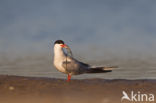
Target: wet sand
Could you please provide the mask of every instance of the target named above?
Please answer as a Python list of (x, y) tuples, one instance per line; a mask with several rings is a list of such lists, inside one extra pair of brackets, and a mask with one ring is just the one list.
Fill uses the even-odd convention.
[[(156, 97), (156, 80), (115, 80), (95, 79), (89, 79), (77, 80), (75, 79), (68, 83), (65, 79), (47, 78), (28, 77), (14, 76), (1, 75), (0, 78), (0, 103), (121, 103), (122, 92), (123, 90), (129, 93), (132, 91), (136, 92), (140, 91), (140, 93), (151, 93), (155, 95)], [(125, 100), (122, 103), (133, 103), (126, 100)], [(148, 102), (151, 103), (155, 103), (153, 102)], [(145, 102), (140, 102), (143, 103)]]

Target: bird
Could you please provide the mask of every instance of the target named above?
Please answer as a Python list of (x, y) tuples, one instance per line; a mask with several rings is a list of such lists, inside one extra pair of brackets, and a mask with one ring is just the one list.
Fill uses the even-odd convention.
[[(88, 64), (82, 62), (78, 60), (73, 57), (72, 54), (71, 50), (68, 45), (65, 44), (63, 40), (56, 40), (54, 43), (54, 56), (53, 63), (55, 68), (59, 71), (63, 73), (67, 74), (67, 81), (70, 81), (71, 80), (71, 76), (73, 75), (77, 75), (85, 73), (102, 73), (111, 72), (113, 68), (116, 68), (114, 67), (95, 67)], [(67, 49), (68, 52), (65, 52), (64, 48)], [(71, 55), (67, 55), (70, 53)]]

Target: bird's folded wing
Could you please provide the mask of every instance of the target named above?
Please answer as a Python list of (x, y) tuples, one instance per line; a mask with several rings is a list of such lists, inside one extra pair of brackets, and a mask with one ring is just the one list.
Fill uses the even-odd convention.
[(62, 64), (62, 65), (66, 70), (70, 72), (70, 71), (74, 71), (78, 69), (79, 67), (79, 65), (74, 61), (64, 61)]

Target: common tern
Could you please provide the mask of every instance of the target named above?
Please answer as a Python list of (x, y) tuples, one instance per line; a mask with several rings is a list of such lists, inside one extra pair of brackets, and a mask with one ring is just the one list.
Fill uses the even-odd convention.
[[(111, 72), (114, 67), (94, 67), (88, 64), (81, 62), (77, 60), (72, 56), (70, 48), (64, 43), (65, 42), (61, 40), (57, 40), (56, 42), (55, 40), (54, 47), (54, 65), (58, 71), (62, 72), (68, 75), (67, 77), (67, 81), (70, 81), (72, 75), (77, 75), (85, 73), (100, 73)], [(71, 55), (69, 57), (68, 53), (66, 53), (63, 48), (67, 49), (68, 52), (70, 52)]]

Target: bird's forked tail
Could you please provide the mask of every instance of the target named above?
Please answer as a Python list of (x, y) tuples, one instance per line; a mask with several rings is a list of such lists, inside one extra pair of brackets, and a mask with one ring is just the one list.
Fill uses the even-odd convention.
[(112, 66), (110, 67), (92, 67), (86, 72), (89, 73), (103, 73), (110, 72), (114, 69), (119, 67), (115, 66)]

